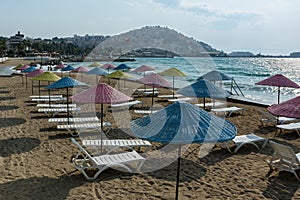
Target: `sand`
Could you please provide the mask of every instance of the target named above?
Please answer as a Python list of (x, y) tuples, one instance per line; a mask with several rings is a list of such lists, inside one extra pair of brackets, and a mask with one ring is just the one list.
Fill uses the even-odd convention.
[[(168, 166), (156, 171), (144, 173), (133, 173), (123, 172), (113, 169), (106, 170), (94, 181), (87, 181), (84, 177), (73, 165), (70, 161), (71, 157), (77, 153), (77, 149), (70, 141), (71, 136), (64, 130), (57, 130), (54, 123), (48, 123), (48, 117), (42, 113), (38, 113), (35, 104), (29, 101), (31, 93), (31, 81), (27, 89), (22, 84), (22, 78), (18, 76), (0, 78), (0, 191), (1, 199), (174, 199), (176, 176), (177, 162), (173, 162)], [(182, 157), (179, 191), (179, 199), (300, 199), (300, 193), (299, 189), (300, 184), (293, 175), (287, 172), (281, 172), (275, 171), (267, 178), (269, 168), (265, 160), (271, 159), (272, 151), (269, 143), (264, 149), (258, 150), (252, 146), (244, 146), (235, 154), (228, 153), (227, 149), (216, 146), (204, 158), (199, 158), (199, 151), (201, 147), (205, 149), (205, 145), (193, 144), (188, 146)], [(238, 135), (253, 133), (266, 138), (273, 139), (276, 129), (272, 126), (261, 126), (257, 112), (258, 109), (266, 110), (263, 108), (240, 104), (227, 103), (229, 107), (233, 105), (247, 109), (244, 113), (233, 114), (228, 120), (234, 123), (238, 130)], [(127, 137), (120, 129), (127, 124), (115, 123), (117, 117), (104, 106), (105, 112), (104, 120), (113, 123), (113, 128), (108, 134), (108, 138)], [(297, 152), (300, 145), (300, 140), (295, 132), (288, 132), (276, 137), (275, 141), (289, 145)], [(151, 98), (137, 98), (145, 104), (133, 106), (132, 109), (149, 105)], [(148, 153), (160, 151), (161, 144), (153, 143), (153, 147)], [(155, 98), (155, 103), (164, 106), (170, 103)], [(130, 109), (129, 114), (133, 119), (141, 116), (133, 113)], [(156, 158), (152, 158), (159, 166), (163, 160)], [(83, 77), (87, 81), (94, 81), (94, 77)], [(64, 89), (52, 93), (65, 93)], [(169, 155), (177, 153), (176, 149)], [(130, 90), (122, 90), (130, 94)], [(160, 90), (160, 92), (167, 93), (167, 91)], [(41, 93), (47, 95), (46, 90)], [(128, 82), (127, 88), (132, 85)], [(37, 87), (34, 87), (36, 95)], [(64, 113), (58, 116), (64, 117)]]

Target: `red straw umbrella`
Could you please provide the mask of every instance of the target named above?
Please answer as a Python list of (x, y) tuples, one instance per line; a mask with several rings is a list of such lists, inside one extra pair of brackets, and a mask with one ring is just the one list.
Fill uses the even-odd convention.
[(273, 76), (261, 81), (255, 84), (259, 85), (276, 86), (278, 87), (278, 105), (280, 101), (280, 87), (300, 88), (300, 86), (296, 83), (286, 77), (281, 74), (277, 74)]
[(274, 115), (286, 117), (296, 118), (300, 118), (300, 96), (298, 97), (296, 97), (287, 101), (283, 102), (279, 104), (271, 105), (273, 106), (268, 107), (268, 111)]

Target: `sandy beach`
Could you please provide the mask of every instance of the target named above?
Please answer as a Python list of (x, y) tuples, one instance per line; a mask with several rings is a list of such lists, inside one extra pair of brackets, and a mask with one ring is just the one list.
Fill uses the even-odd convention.
[[(49, 123), (48, 118), (45, 114), (37, 112), (37, 108), (34, 103), (29, 101), (31, 93), (31, 81), (26, 89), (20, 76), (0, 77), (0, 195), (1, 199), (147, 199), (174, 199), (175, 191), (177, 161), (166, 167), (156, 171), (144, 173), (133, 173), (121, 172), (114, 169), (105, 170), (95, 181), (87, 181), (83, 175), (77, 170), (70, 161), (71, 157), (77, 153), (78, 149), (70, 141), (71, 136), (64, 130), (56, 129), (55, 123)], [(268, 143), (265, 148), (258, 150), (250, 145), (243, 146), (236, 154), (229, 153), (226, 148), (214, 147), (206, 157), (199, 158), (200, 147), (205, 148), (205, 145), (193, 144), (188, 146), (182, 157), (179, 191), (179, 199), (300, 199), (299, 182), (292, 173), (275, 171), (267, 178), (269, 169), (266, 160), (270, 159), (273, 151)], [(274, 126), (261, 126), (257, 110), (267, 110), (265, 108), (241, 104), (228, 103), (227, 106), (236, 106), (245, 108), (245, 112), (231, 115), (227, 119), (235, 124), (238, 130), (238, 135), (253, 133), (263, 137), (271, 139), (290, 146), (297, 152), (300, 145), (300, 137), (294, 132), (288, 132), (273, 138), (276, 130)], [(114, 113), (108, 111), (108, 106), (104, 105), (104, 121), (112, 122), (113, 126), (107, 137), (115, 138), (125, 134), (120, 129), (120, 123), (116, 123)], [(129, 111), (133, 119), (142, 116), (134, 113), (133, 109), (142, 105), (135, 105)], [(138, 98), (146, 105), (150, 105), (151, 98)], [(0, 66), (17, 64), (20, 60), (8, 61)], [(155, 97), (155, 101), (164, 106), (170, 104)], [(154, 143), (151, 152), (156, 150), (162, 145)], [(60, 93), (65, 94), (65, 90), (59, 90), (52, 93)], [(161, 90), (159, 92), (164, 94), (171, 91)], [(46, 90), (41, 93), (47, 95)], [(114, 84), (114, 80), (109, 83)]]

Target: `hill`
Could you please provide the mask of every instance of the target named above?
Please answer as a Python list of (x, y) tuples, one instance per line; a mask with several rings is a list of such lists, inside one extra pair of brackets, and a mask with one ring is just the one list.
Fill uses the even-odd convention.
[(198, 57), (206, 55), (210, 53), (220, 52), (209, 45), (203, 42), (199, 42), (192, 38), (190, 38), (172, 29), (166, 27), (154, 26), (147, 26), (140, 29), (135, 29), (128, 32), (113, 36), (108, 38), (99, 44), (87, 57), (93, 58), (112, 59), (117, 58), (129, 52), (135, 51), (139, 49), (159, 49), (174, 53), (174, 55), (178, 55), (184, 57)]

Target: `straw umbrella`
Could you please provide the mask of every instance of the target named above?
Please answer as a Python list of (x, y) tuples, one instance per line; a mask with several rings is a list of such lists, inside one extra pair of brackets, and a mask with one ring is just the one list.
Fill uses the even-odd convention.
[(117, 68), (113, 65), (108, 63), (105, 64), (100, 67), (103, 69), (107, 69), (108, 70), (108, 74), (109, 74), (109, 70), (112, 69)]
[(91, 70), (87, 72), (85, 73), (89, 75), (94, 75), (92, 74), (96, 75), (96, 85), (98, 82), (98, 77), (99, 75), (103, 75), (104, 76), (108, 74), (107, 72), (102, 69), (98, 67), (96, 67)]
[[(31, 80), (38, 80), (39, 82), (39, 97), (40, 95), (40, 81), (44, 81), (53, 82), (57, 81), (62, 77), (60, 77), (55, 74), (51, 72), (47, 71), (48, 72), (45, 72), (32, 78)], [(50, 103), (50, 94), (49, 96), (49, 105)], [(50, 90), (47, 91), (50, 93)]]
[[(26, 69), (30, 67), (28, 65), (24, 65), (22, 66), (17, 68), (17, 70), (20, 70), (21, 72)], [(22, 84), (24, 84), (23, 75), (22, 77)]]
[[(65, 72), (69, 71), (69, 76), (71, 76), (71, 71), (75, 69), (73, 66), (69, 65), (68, 66), (62, 69), (61, 68), (61, 72)], [(62, 75), (62, 74), (61, 73), (61, 75)]]
[(284, 76), (285, 75), (279, 74), (275, 74), (277, 75), (272, 76), (257, 83), (254, 84), (259, 85), (276, 86), (278, 87), (278, 105), (280, 102), (280, 88), (282, 87), (299, 88), (300, 88), (300, 86), (296, 83)]
[(273, 114), (273, 115), (286, 117), (295, 118), (299, 119), (300, 117), (300, 96), (299, 96), (297, 97), (296, 97), (287, 101), (285, 101), (279, 104), (275, 104), (267, 108), (269, 112)]
[[(126, 73), (119, 70), (116, 71), (107, 75), (106, 76), (106, 77), (110, 78), (119, 79), (117, 80), (131, 78), (131, 76)], [(120, 90), (120, 85), (118, 82), (118, 90)], [(125, 87), (125, 79), (124, 81), (124, 89)]]
[(183, 88), (182, 88), (176, 92), (185, 96), (192, 97), (203, 98), (204, 108), (205, 110), (205, 98), (225, 99), (226, 98), (231, 95), (229, 93), (229, 92), (215, 85), (209, 81), (204, 79), (201, 79), (196, 82)]
[[(101, 104), (101, 128), (103, 131), (103, 104), (107, 104), (118, 103), (127, 101), (132, 100), (132, 98), (104, 83), (100, 83), (96, 85), (71, 97), (72, 98), (74, 102), (83, 103), (90, 103)], [(101, 150), (102, 148), (102, 133), (101, 135)]]
[(159, 73), (160, 75), (167, 76), (172, 76), (173, 90), (173, 98), (175, 98), (174, 95), (175, 91), (174, 93), (175, 89), (174, 82), (174, 77), (183, 77), (187, 75), (185, 74), (181, 71), (178, 69), (174, 67), (172, 68), (171, 68)]
[[(41, 69), (36, 69), (36, 70), (27, 74), (26, 73), (26, 77), (34, 77), (39, 75), (45, 72)], [(31, 80), (32, 84), (32, 96), (33, 94), (33, 80)]]
[(36, 70), (36, 68), (32, 66), (30, 66), (30, 67), (22, 71), (22, 73), (25, 73), (25, 78), (26, 82), (25, 80), (26, 86), (27, 89), (27, 73), (28, 73), (32, 72)]
[(101, 64), (97, 62), (95, 62), (91, 64), (87, 67), (97, 67), (101, 66)]
[(123, 63), (119, 65), (115, 68), (112, 70), (120, 70), (125, 71), (130, 69), (132, 68), (127, 65)]
[(79, 67), (71, 71), (72, 72), (81, 73), (81, 81), (83, 78), (83, 73), (90, 71), (86, 68), (82, 66)]
[(80, 87), (85, 86), (89, 86), (85, 83), (83, 83), (74, 79), (70, 77), (66, 76), (51, 84), (45, 87), (45, 88), (49, 90), (51, 89), (55, 89), (66, 88), (67, 102), (67, 109), (68, 125), (69, 123), (69, 105), (68, 96), (69, 96), (68, 92), (68, 88)]
[(130, 128), (135, 136), (140, 138), (149, 140), (150, 141), (178, 145), (178, 152), (177, 175), (175, 199), (178, 199), (180, 175), (181, 145), (196, 143), (210, 143), (223, 142), (231, 140), (236, 136), (237, 130), (233, 123), (211, 114), (196, 106), (186, 102), (177, 102), (151, 115), (136, 119), (130, 122)]
[[(170, 83), (161, 76), (155, 73), (148, 75), (138, 80), (138, 82), (142, 83), (146, 85), (148, 85), (153, 87), (152, 94), (152, 106), (153, 106), (154, 101), (153, 97), (154, 99), (154, 87), (169, 87), (173, 84)], [(150, 108), (152, 109), (152, 107)]]

